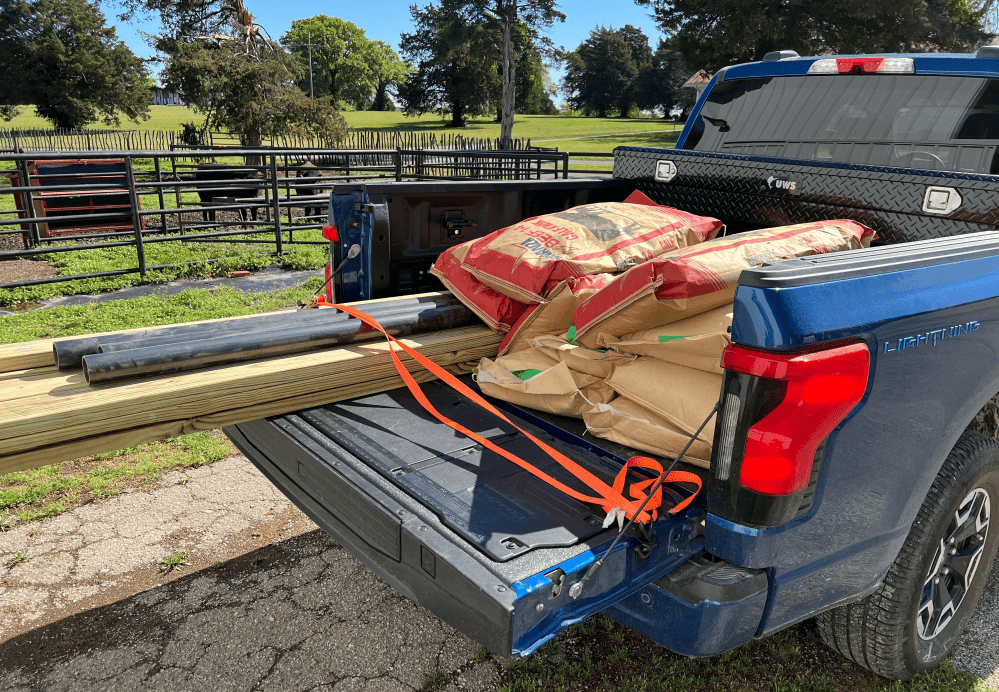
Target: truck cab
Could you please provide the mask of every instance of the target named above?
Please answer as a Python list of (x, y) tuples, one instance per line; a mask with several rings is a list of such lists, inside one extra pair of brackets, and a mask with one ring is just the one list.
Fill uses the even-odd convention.
[[(940, 663), (973, 611), (999, 544), (989, 517), (999, 509), (999, 444), (967, 428), (999, 389), (999, 236), (996, 232), (999, 52), (986, 47), (977, 54), (800, 57), (787, 51), (719, 71), (698, 101), (674, 149), (623, 147), (616, 150), (613, 181), (562, 180), (546, 182), (352, 183), (338, 185), (330, 195), (331, 267), (344, 266), (330, 287), (330, 302), (360, 300), (431, 288), (422, 272), (446, 248), (540, 213), (598, 200), (621, 200), (636, 189), (663, 205), (722, 219), (731, 232), (833, 218), (857, 220), (878, 232), (878, 247), (776, 262), (742, 272), (735, 298), (730, 347), (725, 354), (710, 470), (675, 464), (699, 479), (701, 489), (684, 509), (623, 530), (592, 505), (575, 500), (503, 457), (510, 451), (569, 487), (579, 481), (538, 445), (546, 445), (609, 483), (636, 451), (589, 435), (580, 421), (493, 401), (485, 409), (467, 395), (476, 389), (467, 376), (424, 384), (421, 392), (432, 407), (477, 436), (475, 440), (440, 421), (408, 387), (226, 428), (237, 447), (319, 525), (392, 587), (499, 654), (527, 655), (569, 625), (602, 612), (677, 653), (711, 656), (815, 616), (829, 645), (883, 676), (902, 680)], [(691, 483), (668, 483), (665, 494), (673, 505), (689, 499)]]

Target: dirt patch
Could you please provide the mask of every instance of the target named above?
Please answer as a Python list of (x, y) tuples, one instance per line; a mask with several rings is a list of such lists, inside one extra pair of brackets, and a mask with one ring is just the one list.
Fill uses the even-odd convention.
[(54, 277), (58, 275), (57, 268), (45, 262), (19, 259), (0, 261), (0, 284), (19, 282)]
[[(24, 243), (22, 234), (18, 233), (5, 233), (0, 235), (0, 251), (7, 251), (24, 250)], [(0, 230), (9, 230), (9, 227), (0, 227)]]

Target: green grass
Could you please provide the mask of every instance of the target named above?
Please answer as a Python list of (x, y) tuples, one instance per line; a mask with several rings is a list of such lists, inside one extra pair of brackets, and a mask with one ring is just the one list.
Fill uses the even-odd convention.
[(29, 559), (27, 550), (22, 550), (15, 553), (5, 562), (8, 569), (12, 569), (19, 564), (26, 562)]
[(10, 343), (38, 339), (117, 330), (260, 313), (295, 305), (297, 301), (309, 299), (323, 282), (317, 276), (301, 286), (270, 293), (256, 294), (245, 293), (223, 286), (213, 289), (190, 289), (169, 297), (156, 295), (84, 305), (47, 308), (4, 317), (0, 321), (0, 343)]
[(158, 562), (161, 572), (170, 572), (176, 570), (180, 570), (182, 567), (190, 564), (187, 560), (188, 551), (181, 551), (161, 559)]
[[(200, 122), (204, 119), (195, 114), (192, 109), (181, 106), (150, 106), (150, 119), (138, 122), (129, 120), (123, 118), (120, 127), (109, 126), (100, 121), (90, 124), (89, 129), (155, 130), (179, 130), (182, 122)], [(7, 129), (17, 128), (22, 129), (52, 129), (52, 123), (37, 115), (33, 106), (26, 106), (21, 108), (21, 115), (8, 122), (0, 121), (0, 128)]]
[(500, 692), (556, 692), (562, 690), (578, 690), (614, 692), (988, 692), (993, 689), (968, 672), (956, 672), (947, 660), (936, 670), (903, 683), (890, 682), (844, 659), (822, 643), (813, 624), (807, 623), (709, 659), (691, 659), (669, 652), (603, 616), (597, 616), (574, 626), (529, 657), (511, 661), (502, 676)]
[[(584, 151), (588, 150), (609, 151), (615, 146), (625, 143), (648, 145), (668, 138), (665, 130), (671, 135), (681, 129), (670, 121), (652, 117), (632, 118), (603, 118), (561, 115), (516, 115), (513, 135), (517, 138), (530, 138), (535, 145), (557, 147), (562, 150)], [(464, 128), (450, 128), (448, 119), (436, 114), (408, 118), (400, 112), (346, 111), (342, 113), (351, 128), (390, 131), (414, 131), (462, 134), (473, 137), (496, 138), (500, 133), (500, 125), (491, 117), (471, 119)], [(151, 119), (140, 122), (123, 121), (120, 129), (163, 130), (179, 130), (181, 122), (200, 122), (201, 118), (188, 108), (176, 106), (153, 106), (150, 111)], [(0, 122), (0, 128), (35, 128), (50, 129), (51, 125), (36, 115), (32, 107), (24, 107), (20, 116), (9, 123)], [(93, 130), (108, 128), (102, 123), (95, 123), (90, 126)], [(605, 141), (600, 136), (614, 135)]]
[(22, 523), (56, 516), (82, 503), (114, 496), (127, 487), (147, 487), (158, 481), (165, 472), (194, 468), (223, 459), (234, 453), (234, 448), (218, 431), (193, 433), (165, 441), (152, 443), (116, 451), (65, 464), (58, 464), (0, 476), (0, 520), (12, 516)]
[[(293, 270), (319, 270), (328, 262), (328, 249), (324, 246), (291, 245), (283, 257), (267, 255), (268, 245), (239, 245), (240, 236), (233, 236), (233, 243), (195, 243), (169, 242), (146, 244), (144, 248), (147, 266), (174, 264), (179, 265), (147, 272), (145, 277), (136, 272), (117, 276), (70, 280), (62, 282), (4, 289), (0, 289), (0, 305), (9, 306), (31, 301), (44, 300), (55, 296), (102, 293), (136, 285), (162, 283), (182, 278), (203, 278), (211, 276), (225, 276), (231, 271), (260, 269), (276, 263)], [(30, 259), (49, 263), (65, 276), (136, 268), (138, 264), (135, 247), (125, 246), (35, 255)], [(322, 238), (318, 229), (296, 232), (296, 240), (317, 240)], [(286, 231), (283, 235), (286, 241), (289, 235)]]

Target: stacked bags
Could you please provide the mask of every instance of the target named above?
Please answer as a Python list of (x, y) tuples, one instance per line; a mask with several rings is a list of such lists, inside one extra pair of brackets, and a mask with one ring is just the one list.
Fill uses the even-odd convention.
[[(606, 283), (604, 275), (618, 273), (647, 261), (715, 237), (723, 226), (720, 221), (657, 205), (637, 191), (622, 203), (601, 203), (578, 206), (555, 214), (536, 217), (455, 247), (442, 254), (430, 270), (495, 332), (522, 332), (520, 337), (507, 339), (500, 351), (505, 353), (513, 343), (522, 344), (526, 336), (525, 324), (544, 324), (548, 334), (564, 331), (572, 324), (572, 309)], [(533, 327), (531, 333), (544, 333)]]
[[(483, 359), (474, 375), (484, 394), (527, 407), (583, 419), (590, 434), (654, 454), (674, 457), (690, 439), (717, 401), (722, 381), (721, 356), (730, 339), (732, 303), (739, 274), (747, 268), (782, 259), (867, 247), (874, 236), (872, 230), (853, 221), (838, 220), (767, 229), (714, 239), (722, 226), (719, 221), (649, 204), (646, 197), (640, 208), (589, 204), (574, 215), (567, 212), (531, 220), (454, 249), (435, 272), (468, 305), (458, 286), (473, 287), (473, 301), (490, 316), (486, 324), (507, 332), (497, 359)], [(705, 467), (710, 463), (713, 421), (700, 433), (684, 459)], [(571, 224), (590, 224), (586, 230), (563, 230)], [(636, 214), (632, 225), (621, 214)]]

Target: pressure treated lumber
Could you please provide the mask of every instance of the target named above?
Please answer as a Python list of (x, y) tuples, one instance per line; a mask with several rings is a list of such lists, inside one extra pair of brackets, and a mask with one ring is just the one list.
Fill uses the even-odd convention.
[[(0, 474), (95, 454), (194, 431), (214, 428), (400, 387), (402, 382), (391, 361), (385, 341), (217, 367), (200, 371), (88, 386), (80, 373), (58, 372), (52, 367), (0, 375), (0, 470)], [(439, 364), (465, 373), (482, 358), (495, 356), (501, 338), (484, 327), (476, 326), (422, 335), (403, 340)], [(402, 363), (422, 381), (433, 378), (404, 354)]]
[[(65, 340), (70, 336), (6, 344), (0, 344), (0, 373), (50, 366), (55, 364), (52, 351), (54, 342)], [(261, 314), (270, 315), (285, 313), (292, 313), (297, 310), (292, 308), (287, 310), (211, 320), (165, 325), (158, 327), (147, 327), (111, 332), (96, 333), (92, 336), (141, 332), (146, 331), (152, 332), (159, 329), (187, 325), (215, 323), (235, 319), (257, 319)], [(453, 295), (447, 290), (407, 296), (400, 296), (398, 300), (406, 300), (424, 296), (431, 297), (445, 297)], [(394, 299), (380, 299), (376, 301), (361, 301), (350, 304), (363, 309), (363, 305)], [(3, 396), (0, 391), (0, 400)], [(331, 308), (321, 308), (327, 310)]]

